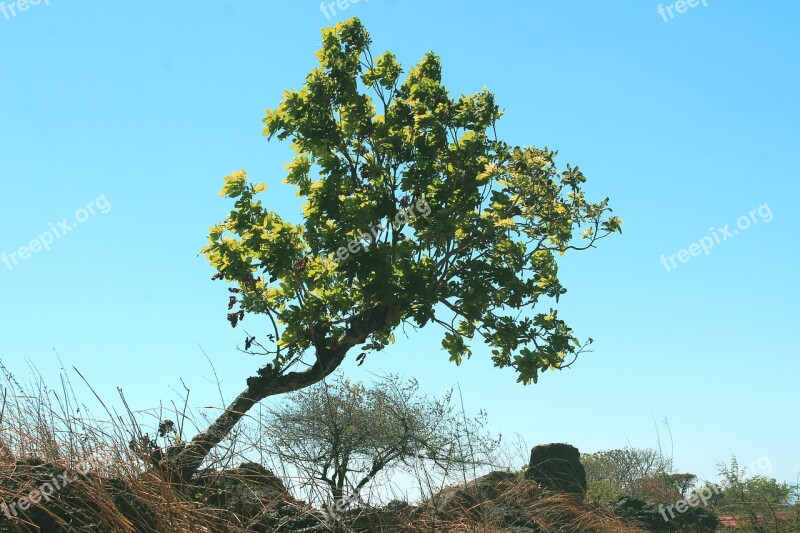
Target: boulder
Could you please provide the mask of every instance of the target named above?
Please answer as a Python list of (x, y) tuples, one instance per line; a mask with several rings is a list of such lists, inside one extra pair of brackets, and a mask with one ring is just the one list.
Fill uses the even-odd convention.
[(544, 491), (576, 495), (581, 498), (585, 495), (587, 486), (585, 469), (580, 461), (580, 453), (578, 449), (568, 444), (560, 443), (550, 443), (552, 444), (539, 445), (532, 448), (528, 467), (525, 473), (525, 478), (536, 481)]
[(720, 522), (715, 515), (701, 507), (690, 507), (683, 513), (670, 513), (665, 510), (666, 506), (654, 503), (650, 503), (631, 497), (623, 496), (610, 503), (616, 516), (623, 519), (627, 522), (637, 525), (644, 526), (655, 533), (696, 532), (715, 532)]
[(525, 502), (529, 502), (538, 497), (538, 487), (534, 484), (521, 483), (517, 474), (504, 471), (494, 471), (477, 478), (463, 485), (447, 488), (440, 492), (436, 499), (437, 515), (442, 518), (456, 520), (468, 517), (479, 522), (486, 521), (496, 527), (502, 526), (502, 530), (517, 533), (535, 533), (541, 530), (526, 513)]
[(194, 496), (210, 507), (226, 510), (243, 522), (247, 531), (260, 532), (287, 532), (320, 533), (329, 531), (321, 514), (302, 502), (296, 501), (289, 493), (282, 482), (274, 473), (257, 463), (248, 462), (242, 464), (237, 468), (200, 475), (193, 483), (199, 493)]

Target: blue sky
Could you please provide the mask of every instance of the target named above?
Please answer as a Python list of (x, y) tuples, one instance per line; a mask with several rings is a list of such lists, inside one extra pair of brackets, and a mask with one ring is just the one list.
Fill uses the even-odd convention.
[[(601, 242), (597, 249), (561, 258), (562, 281), (569, 290), (557, 308), (580, 337), (593, 337), (595, 350), (566, 371), (545, 374), (536, 386), (518, 386), (512, 372), (493, 369), (484, 348), (459, 368), (450, 363), (439, 345), (440, 331), (427, 329), (367, 358), (360, 368), (350, 359), (343, 366), (353, 377), (369, 379), (371, 373), (395, 372), (418, 378), (424, 390), (436, 395), (459, 382), (468, 410), (487, 409), (494, 430), (521, 435), (527, 443), (568, 442), (587, 452), (625, 446), (656, 447), (658, 429), (668, 449), (670, 437), (660, 422), (668, 420), (678, 469), (714, 478), (716, 462), (736, 455), (744, 465), (766, 454), (777, 479), (794, 481), (800, 473), (797, 386), (800, 364), (796, 339), (800, 285), (797, 280), (798, 113), (800, 37), (796, 33), (800, 4), (790, 1), (755, 2), (710, 0), (664, 20), (655, 1), (563, 2), (364, 0), (326, 18), (316, 1), (257, 1), (100, 3), (45, 0), (7, 18), (0, 11), (0, 253), (12, 254), (65, 218), (75, 228), (28, 258), (0, 265), (0, 361), (24, 377), (32, 364), (55, 386), (61, 363), (79, 368), (104, 399), (112, 401), (121, 386), (133, 408), (149, 408), (177, 397), (181, 378), (191, 389), (191, 406), (220, 405), (207, 354), (217, 370), (227, 400), (239, 392), (259, 362), (236, 351), (244, 336), (225, 321), (227, 292), (199, 252), (210, 226), (222, 220), (232, 205), (217, 196), (224, 175), (243, 168), (270, 187), (264, 201), (288, 218), (299, 219), (299, 205), (293, 189), (281, 184), (291, 149), (261, 137), (264, 108), (277, 106), (285, 88), (299, 88), (314, 63), (322, 27), (358, 15), (372, 34), (374, 52), (392, 50), (407, 69), (431, 49), (442, 57), (444, 80), (453, 94), (476, 92), (487, 85), (506, 112), (498, 131), (507, 142), (557, 148), (559, 165), (578, 164), (587, 176), (590, 199), (607, 197), (625, 222), (623, 234)], [(691, 243), (720, 237), (707, 254), (689, 255)], [(725, 224), (732, 236), (722, 241)]]

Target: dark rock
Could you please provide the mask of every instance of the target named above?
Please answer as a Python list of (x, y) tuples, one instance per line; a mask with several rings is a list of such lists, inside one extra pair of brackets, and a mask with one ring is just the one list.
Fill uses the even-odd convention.
[[(6, 506), (0, 513), (0, 532), (25, 530), (32, 524), (36, 531), (55, 533), (76, 531), (97, 532), (109, 531), (103, 517), (103, 510), (98, 505), (96, 497), (92, 497), (92, 486), (96, 486), (100, 476), (90, 472), (80, 472), (34, 458), (18, 460), (15, 464), (0, 469), (0, 493)], [(135, 496), (135, 491), (122, 480), (114, 478), (103, 478), (103, 484), (110, 501), (122, 516), (138, 531), (148, 531), (157, 529), (156, 514)], [(27, 505), (24, 511), (18, 505), (22, 498), (40, 488), (48, 493), (47, 499), (40, 495), (38, 502)]]
[(557, 443), (535, 446), (531, 451), (530, 461), (524, 478), (536, 481), (542, 488), (553, 492), (578, 495), (582, 498), (585, 494), (587, 486), (585, 469), (580, 461), (580, 453), (578, 449), (568, 444)]
[[(0, 533), (21, 531), (106, 533), (117, 527), (122, 518), (137, 532), (166, 531), (162, 513), (161, 520), (153, 501), (142, 501), (142, 489), (117, 478), (101, 476), (92, 472), (79, 472), (36, 459), (25, 459), (0, 469), (0, 502), (5, 502), (8, 507), (0, 509)], [(255, 463), (244, 463), (240, 467), (229, 470), (202, 473), (189, 485), (172, 485), (179, 499), (192, 499), (198, 504), (197, 509), (214, 531), (231, 531), (233, 527), (244, 527), (246, 531), (265, 532), (321, 533), (331, 531), (323, 523), (325, 518), (311, 507), (292, 498), (281, 481), (267, 469)], [(18, 504), (20, 498), (37, 488), (63, 479), (48, 498), (21, 510)], [(148, 483), (146, 475), (135, 483)]]
[(519, 484), (520, 480), (515, 473), (503, 471), (493, 471), (461, 486), (447, 488), (440, 492), (435, 501), (436, 514), (442, 518), (456, 518), (468, 515), (477, 520), (487, 519), (504, 525), (505, 530), (517, 533), (531, 533), (540, 531), (538, 526), (526, 516), (524, 500), (537, 497), (538, 491), (535, 485), (520, 489)]
[(656, 533), (694, 532), (699, 533), (715, 532), (720, 522), (714, 514), (700, 507), (690, 507), (683, 513), (672, 512), (672, 517), (664, 504), (648, 503), (632, 497), (623, 496), (610, 503), (612, 508), (617, 516), (633, 524), (641, 525)]
[(467, 508), (472, 508), (482, 503), (495, 500), (502, 491), (510, 486), (511, 482), (516, 479), (516, 475), (510, 472), (500, 471), (493, 471), (470, 482), (465, 485), (455, 488), (449, 488), (442, 491), (439, 495), (439, 507), (446, 512), (454, 508), (462, 509)]
[(385, 509), (389, 511), (400, 511), (406, 509), (411, 505), (407, 502), (402, 500), (395, 499), (390, 501), (386, 504)]
[(282, 482), (269, 470), (258, 464), (248, 462), (230, 470), (214, 471), (199, 475), (192, 483), (197, 489), (193, 495), (194, 499), (212, 507), (227, 510), (242, 518), (250, 519), (260, 514), (265, 508), (265, 503), (287, 497), (288, 493)]
[(322, 515), (307, 505), (294, 499), (288, 492), (281, 480), (270, 471), (258, 463), (244, 463), (237, 468), (202, 474), (193, 482), (196, 492), (195, 499), (200, 500), (206, 505), (229, 512), (246, 525), (246, 531), (263, 532), (302, 532), (307, 533), (329, 531), (324, 525), (325, 519)]

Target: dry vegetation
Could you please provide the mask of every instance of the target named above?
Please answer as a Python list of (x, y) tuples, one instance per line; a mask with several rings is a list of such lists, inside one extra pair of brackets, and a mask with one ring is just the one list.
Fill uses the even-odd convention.
[[(557, 532), (641, 531), (616, 520), (607, 508), (558, 495), (542, 496), (536, 484), (510, 472), (498, 472), (442, 490), (431, 482), (428, 497), (413, 505), (397, 500), (377, 506), (358, 504), (332, 519), (321, 510), (295, 498), (304, 484), (271, 463), (272, 471), (251, 460), (259, 455), (251, 431), (237, 431), (191, 483), (168, 483), (149, 459), (193, 424), (185, 409), (131, 412), (122, 396), (122, 415), (98, 398), (107, 416), (95, 417), (77, 398), (65, 374), (58, 390), (47, 387), (39, 377), (23, 385), (1, 365), (3, 373), (0, 410), (0, 496), (5, 505), (0, 512), (0, 531), (131, 531), (235, 532), (240, 531), (350, 531)], [(152, 419), (152, 437), (142, 429), (147, 418)], [(183, 420), (174, 427), (163, 423), (167, 418)], [(21, 510), (20, 502), (29, 501), (30, 507)], [(282, 472), (280, 480), (270, 472)]]

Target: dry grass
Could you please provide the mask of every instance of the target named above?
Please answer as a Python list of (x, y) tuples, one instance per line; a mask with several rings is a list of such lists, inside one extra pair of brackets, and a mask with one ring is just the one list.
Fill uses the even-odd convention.
[(563, 494), (543, 495), (535, 482), (518, 478), (499, 481), (490, 492), (491, 499), (480, 498), (487, 493), (486, 487), (479, 487), (475, 481), (456, 490), (456, 496), (447, 502), (445, 513), (449, 518), (442, 522), (442, 531), (465, 532), (510, 532), (521, 526), (534, 528), (543, 533), (558, 533), (562, 532), (585, 533), (615, 532), (624, 533), (640, 533), (647, 530), (631, 527), (613, 516), (609, 509), (588, 503), (569, 495)]
[[(429, 500), (402, 508), (361, 508), (342, 516), (340, 525), (326, 523), (318, 511), (292, 497), (283, 485), (263, 479), (255, 484), (232, 461), (241, 457), (230, 451), (238, 446), (253, 452), (254, 442), (235, 442), (210, 460), (211, 467), (195, 486), (174, 485), (159, 477), (131, 447), (130, 442), (151, 437), (142, 434), (142, 418), (151, 417), (153, 429), (165, 418), (188, 420), (186, 411), (131, 412), (127, 407), (122, 417), (99, 400), (107, 417), (94, 417), (85, 405), (79, 404), (68, 380), (63, 376), (60, 390), (48, 389), (39, 377), (24, 387), (0, 364), (0, 497), (9, 510), (11, 520), (0, 508), (0, 531), (205, 532), (298, 531), (302, 523), (307, 531), (383, 531), (387, 532), (436, 531), (500, 533), (526, 531), (586, 533), (591, 532), (637, 533), (643, 531), (627, 526), (601, 506), (580, 502), (562, 495), (542, 496), (535, 483), (507, 474), (480, 478), (469, 483), (443, 490), (432, 490)], [(64, 473), (73, 480), (23, 511), (18, 502)], [(242, 476), (233, 489), (222, 489), (232, 476)]]
[[(22, 385), (1, 363), (0, 396), (0, 497), (6, 506), (0, 512), (0, 531), (120, 531), (186, 531), (190, 532), (235, 531), (219, 515), (193, 501), (191, 495), (154, 474), (128, 445), (131, 440), (142, 436), (133, 412), (124, 417), (107, 410), (108, 418), (102, 419), (92, 416), (87, 406), (79, 403), (68, 379), (63, 374), (59, 390), (48, 388), (37, 374), (32, 382)], [(53, 492), (48, 501), (42, 499), (23, 511), (18, 505), (34, 491), (44, 487)]]
[(386, 508), (354, 511), (346, 521), (352, 531), (393, 533), (412, 532), (500, 533), (540, 532), (545, 533), (642, 533), (648, 530), (631, 526), (614, 517), (609, 509), (592, 503), (587, 503), (565, 495), (543, 495), (536, 483), (505, 473), (495, 473), (463, 485), (449, 487), (434, 497), (419, 504), (391, 510)]

